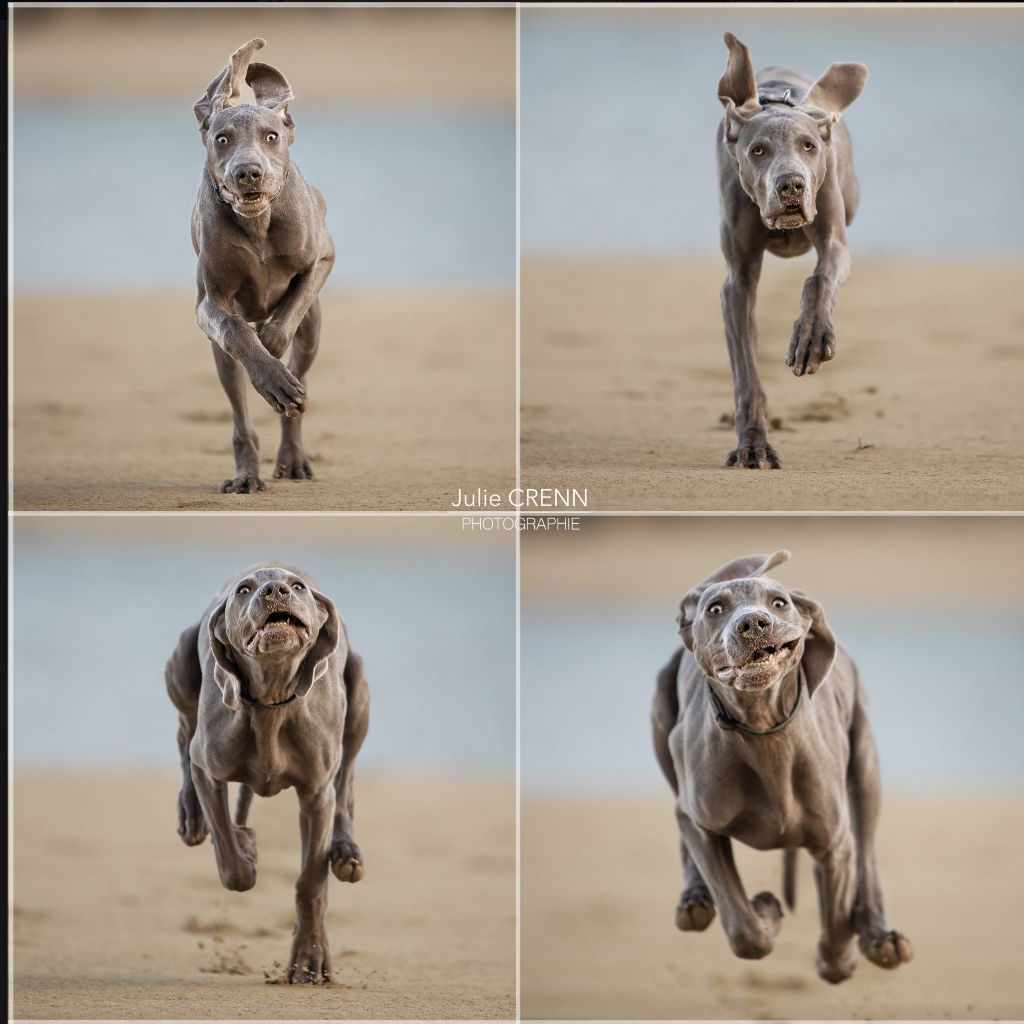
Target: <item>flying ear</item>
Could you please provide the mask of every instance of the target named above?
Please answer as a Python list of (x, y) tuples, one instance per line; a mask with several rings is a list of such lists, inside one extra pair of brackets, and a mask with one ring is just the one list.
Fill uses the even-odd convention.
[(258, 105), (274, 110), (281, 119), (288, 133), (289, 144), (294, 143), (294, 122), (288, 111), (288, 104), (294, 97), (289, 83), (281, 73), (271, 66), (257, 62), (249, 65), (245, 78), (246, 83), (252, 88)]
[(226, 67), (210, 84), (205, 93), (192, 107), (198, 122), (201, 136), (204, 142), (212, 115), (220, 109), (237, 104), (241, 96), (241, 88), (253, 53), (265, 46), (266, 42), (261, 38), (254, 38), (234, 52), (230, 58)]
[(837, 115), (833, 120), (838, 120), (838, 113), (846, 108), (859, 96), (867, 81), (868, 71), (865, 65), (858, 63), (833, 63), (824, 74), (813, 83), (800, 105), (804, 107), (817, 108), (829, 114)]
[(234, 658), (224, 625), (224, 613), (228, 599), (224, 600), (211, 615), (208, 624), (208, 633), (212, 652), (215, 660), (214, 679), (222, 694), (223, 703), (229, 708), (235, 711), (242, 711), (240, 668)]
[(727, 106), (730, 100), (737, 108), (752, 108), (747, 113), (753, 113), (761, 109), (757, 97), (757, 88), (754, 70), (748, 49), (730, 32), (725, 32), (724, 41), (729, 51), (726, 68), (718, 84), (717, 93), (721, 102)]
[(800, 590), (790, 590), (789, 594), (805, 622), (807, 629), (801, 664), (804, 671), (809, 695), (813, 695), (818, 686), (825, 680), (832, 668), (835, 661), (837, 644), (835, 637), (825, 618), (823, 607)]
[(326, 669), (326, 660), (338, 649), (343, 630), (340, 618), (334, 605), (328, 598), (316, 591), (310, 590), (317, 605), (320, 623), (317, 638), (298, 670), (296, 692), (297, 696), (304, 696)]
[(713, 573), (696, 586), (683, 598), (677, 618), (680, 633), (687, 648), (692, 650), (692, 626), (701, 596), (708, 587), (716, 583), (734, 579), (757, 578), (790, 558), (790, 552), (786, 550), (779, 550), (771, 554), (756, 554), (743, 556), (721, 566)]

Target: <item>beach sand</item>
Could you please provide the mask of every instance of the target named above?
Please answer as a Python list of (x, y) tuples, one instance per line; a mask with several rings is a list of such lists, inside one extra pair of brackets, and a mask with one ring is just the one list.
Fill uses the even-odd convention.
[[(878, 847), (891, 925), (907, 933), (915, 946), (914, 962), (887, 973), (862, 959), (852, 979), (835, 987), (816, 976), (817, 904), (808, 855), (800, 856), (796, 910), (786, 914), (773, 954), (760, 962), (738, 960), (731, 954), (718, 917), (704, 933), (680, 933), (672, 923), (681, 883), (671, 796), (667, 787), (663, 798), (524, 799), (522, 815), (522, 1013), (524, 1018), (666, 1019), (1018, 1019), (1024, 1016), (1018, 921), (1024, 912), (1024, 887), (1020, 885), (1019, 852), (1024, 839), (1024, 807), (1018, 798), (894, 797), (885, 800)], [(781, 854), (754, 852), (736, 843), (737, 863), (747, 891), (781, 890)]]
[(1013, 453), (1024, 424), (1024, 292), (1021, 265), (892, 263), (858, 260), (853, 271), (837, 302), (838, 356), (815, 375), (796, 379), (783, 361), (802, 286), (811, 265), (807, 260), (766, 260), (758, 301), (760, 366), (772, 416), (782, 420), (771, 436), (784, 466), (780, 473), (725, 470), (725, 456), (734, 447), (732, 386), (718, 297), (725, 265), (713, 260), (696, 263), (525, 260), (522, 282), (522, 468), (524, 485), (588, 487), (591, 510), (1016, 510), (1024, 507), (1024, 463)]
[(290, 947), (299, 841), (294, 793), (254, 802), (252, 821), (260, 844), (257, 888), (245, 894), (229, 893), (218, 882), (210, 843), (187, 849), (175, 834), (176, 778), (133, 776), (128, 773), (16, 777), (14, 785), (14, 1016), (18, 1018), (207, 1019), (364, 1019), (419, 1018), (508, 1019), (514, 1015), (515, 955), (515, 872), (514, 785), (510, 782), (437, 781), (414, 778), (357, 780), (358, 837), (368, 864), (366, 877), (355, 886), (331, 879), (328, 916), (336, 983), (324, 989), (278, 984)]
[(512, 292), (456, 294), (331, 293), (324, 294), (321, 348), (308, 377), (309, 400), (302, 433), (317, 478), (312, 482), (274, 481), (272, 464), (279, 442), (279, 417), (249, 388), (249, 406), (260, 438), (265, 491), (254, 495), (219, 495), (218, 486), (233, 473), (231, 412), (216, 375), (209, 341), (198, 331), (191, 295), (96, 295), (16, 294), (14, 304), (14, 506), (15, 510), (235, 511), (431, 510), (447, 508), (461, 486), (507, 491), (513, 484), (515, 451), (515, 318)]

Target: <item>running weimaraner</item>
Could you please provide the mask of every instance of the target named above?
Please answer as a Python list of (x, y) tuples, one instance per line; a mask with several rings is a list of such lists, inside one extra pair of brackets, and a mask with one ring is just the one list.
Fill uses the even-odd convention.
[(718, 85), (718, 96), (726, 110), (716, 138), (721, 217), (721, 245), (729, 270), (721, 295), (734, 387), (737, 444), (725, 465), (753, 469), (780, 468), (780, 461), (768, 438), (767, 400), (757, 372), (755, 307), (756, 291), (765, 250), (781, 257), (799, 256), (814, 246), (818, 259), (813, 274), (806, 280), (785, 361), (795, 375), (812, 374), (837, 354), (832, 317), (838, 290), (848, 277), (851, 262), (845, 234), (858, 205), (858, 186), (853, 172), (851, 140), (839, 114), (859, 96), (867, 79), (867, 68), (860, 63), (835, 63), (816, 81), (788, 68), (770, 67), (755, 75), (747, 47), (728, 32), (724, 37), (729, 53), (727, 67)]
[(849, 978), (857, 963), (854, 935), (869, 961), (889, 969), (912, 960), (911, 942), (887, 924), (873, 841), (880, 802), (880, 784), (876, 751), (867, 716), (865, 695), (852, 660), (836, 640), (817, 601), (764, 575), (790, 555), (782, 550), (770, 555), (747, 555), (723, 566), (684, 596), (677, 621), (684, 644), (658, 675), (652, 718), (656, 756), (676, 796), (676, 816), (681, 837), (684, 888), (676, 911), (676, 926), (684, 931), (702, 931), (712, 922), (717, 906), (732, 951), (741, 958), (761, 958), (771, 952), (783, 914), (776, 896), (764, 891), (748, 900), (732, 857), (733, 838), (759, 850), (784, 849), (784, 897), (792, 909), (795, 893), (795, 850), (805, 847), (815, 860), (822, 926), (817, 959), (818, 975), (834, 984)]
[[(363, 858), (353, 836), (353, 766), (368, 729), (369, 699), (361, 658), (349, 647), (347, 631), (334, 606), (302, 571), (283, 565), (267, 564), (253, 567), (228, 582), (197, 624), (184, 630), (165, 670), (166, 689), (179, 712), (178, 741), (184, 778), (178, 800), (178, 833), (188, 846), (198, 845), (210, 832), (220, 879), (227, 890), (246, 891), (255, 885), (257, 855), (255, 833), (245, 825), (253, 793), (267, 798), (293, 786), (300, 804), (301, 866), (296, 886), (297, 919), (288, 970), (289, 983), (315, 983), (330, 981), (331, 961), (325, 920), (329, 869), (342, 881), (357, 882), (364, 876)], [(227, 782), (241, 782), (234, 822), (229, 811)]]
[[(268, 65), (249, 62), (266, 41), (257, 37), (238, 49), (193, 107), (206, 150), (206, 161), (192, 218), (192, 241), (198, 257), (197, 321), (211, 341), (218, 375), (232, 407), (235, 475), (219, 486), (222, 493), (249, 493), (266, 489), (259, 475), (258, 438), (246, 411), (245, 374), (258, 392), (282, 418), (282, 436), (274, 470), (275, 478), (310, 480), (314, 474), (302, 446), (300, 423), (306, 400), (305, 377), (318, 348), (321, 316), (318, 295), (334, 264), (334, 246), (325, 224), (326, 205), (320, 192), (306, 182), (290, 157), (289, 146), (294, 140), (294, 123), (287, 109), (293, 95), (284, 75)], [(243, 81), (252, 88), (257, 105), (239, 105)], [(292, 350), (287, 369), (280, 360), (291, 344)]]

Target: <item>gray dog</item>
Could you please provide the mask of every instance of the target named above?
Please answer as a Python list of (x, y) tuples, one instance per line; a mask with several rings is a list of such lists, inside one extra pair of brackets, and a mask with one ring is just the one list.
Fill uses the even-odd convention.
[(721, 245), (729, 270), (721, 293), (726, 337), (733, 373), (737, 446), (729, 455), (726, 465), (757, 469), (780, 468), (780, 461), (769, 441), (766, 397), (757, 372), (755, 306), (756, 291), (765, 250), (781, 257), (799, 256), (814, 246), (818, 258), (813, 274), (806, 280), (785, 361), (795, 375), (812, 374), (837, 353), (832, 317), (838, 290), (848, 276), (851, 262), (844, 232), (857, 208), (858, 188), (853, 171), (850, 137), (839, 115), (863, 90), (868, 70), (859, 63), (835, 63), (815, 82), (798, 72), (773, 66), (755, 75), (747, 47), (728, 32), (724, 38), (729, 50), (728, 63), (717, 90), (726, 111), (716, 139), (721, 215)]
[[(275, 478), (310, 479), (314, 474), (302, 447), (300, 423), (306, 400), (305, 377), (318, 348), (320, 328), (319, 293), (334, 264), (334, 247), (325, 223), (326, 204), (320, 192), (306, 182), (290, 157), (289, 146), (294, 140), (294, 123), (287, 109), (293, 95), (284, 75), (266, 64), (250, 63), (252, 54), (266, 43), (257, 37), (239, 49), (193, 107), (206, 150), (206, 162), (192, 218), (192, 238), (197, 257), (197, 321), (212, 343), (217, 372), (232, 407), (235, 475), (220, 486), (221, 493), (249, 493), (265, 489), (259, 474), (258, 438), (246, 412), (245, 377), (282, 418), (282, 436), (274, 471)], [(239, 105), (243, 81), (252, 88), (258, 105)], [(280, 361), (290, 344), (292, 349), (287, 369)]]
[(795, 897), (795, 850), (805, 847), (815, 859), (822, 927), (816, 966), (820, 977), (835, 984), (851, 976), (857, 960), (854, 935), (869, 961), (889, 969), (912, 960), (911, 942), (887, 925), (874, 839), (880, 796), (877, 756), (867, 717), (864, 694), (853, 661), (836, 641), (819, 604), (800, 591), (789, 589), (764, 574), (788, 558), (788, 551), (770, 555), (751, 555), (729, 562), (690, 591), (682, 601), (678, 621), (684, 644), (658, 676), (652, 719), (656, 756), (676, 796), (676, 816), (681, 837), (684, 888), (676, 912), (676, 926), (687, 932), (707, 929), (718, 907), (731, 950), (741, 958), (761, 958), (771, 952), (783, 913), (777, 898), (767, 891), (747, 898), (732, 855), (732, 838), (760, 850), (784, 849), (784, 895), (791, 908)]
[[(253, 567), (228, 582), (198, 623), (185, 630), (165, 670), (166, 687), (179, 715), (178, 741), (184, 778), (178, 800), (178, 834), (192, 847), (211, 834), (220, 880), (228, 890), (246, 891), (256, 884), (256, 834), (245, 825), (253, 793), (269, 798), (289, 786), (296, 789), (300, 807), (301, 867), (296, 886), (297, 919), (288, 970), (288, 981), (317, 983), (330, 980), (331, 961), (325, 920), (329, 871), (342, 881), (357, 882), (364, 876), (363, 858), (353, 836), (353, 765), (368, 729), (369, 699), (361, 658), (349, 647), (346, 629), (331, 601), (316, 590), (308, 575), (287, 566), (270, 564)], [(229, 811), (227, 782), (241, 782), (234, 822)]]

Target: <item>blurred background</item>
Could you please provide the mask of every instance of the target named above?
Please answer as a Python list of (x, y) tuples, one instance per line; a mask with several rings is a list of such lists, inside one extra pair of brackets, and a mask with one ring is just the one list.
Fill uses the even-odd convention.
[[(444, 508), (466, 479), (491, 490), (511, 488), (515, 462), (516, 100), (516, 15), (512, 6), (471, 9), (264, 5), (246, 6), (18, 7), (12, 18), (12, 64), (15, 507), (24, 510), (416, 510)], [(321, 295), (322, 343), (310, 377), (305, 439), (317, 476), (316, 486), (279, 487), (239, 500), (216, 490), (231, 471), (230, 418), (205, 338), (194, 321), (196, 258), (190, 241), (190, 217), (206, 159), (192, 107), (239, 46), (257, 35), (268, 41), (259, 57), (281, 71), (292, 85), (296, 140), (290, 152), (306, 179), (324, 193), (337, 261)], [(255, 395), (249, 405), (268, 456), (277, 416)]]
[[(516, 606), (515, 537), (463, 533), (457, 520), (445, 517), (211, 516), (20, 516), (13, 521), (11, 743), (12, 761), (14, 1018), (167, 1019), (510, 1019), (515, 1012), (516, 892), (515, 798)], [(258, 881), (251, 893), (230, 893), (220, 885), (210, 842), (189, 850), (175, 833), (180, 779), (176, 712), (165, 692), (164, 665), (182, 630), (198, 619), (226, 581), (252, 563), (280, 559), (305, 570), (335, 603), (365, 664), (371, 693), (371, 728), (356, 765), (355, 831), (368, 871), (358, 886), (331, 883), (327, 921), (334, 963), (333, 984), (323, 989), (282, 984), (294, 923), (294, 887), (301, 852), (295, 792), (254, 801), (250, 823), (258, 838)]]
[(182, 630), (198, 620), (229, 577), (257, 562), (279, 560), (309, 572), (346, 621), (353, 646), (364, 657), (372, 696), (372, 726), (358, 765), (362, 773), (401, 776), (511, 777), (515, 764), (515, 597), (513, 539), (468, 537), (452, 519), (313, 517), (190, 517), (20, 517), (13, 528), (15, 769), (102, 768), (177, 770), (177, 715), (166, 694), (162, 672)]
[[(1018, 654), (1024, 605), (1024, 528), (1019, 517), (623, 517), (585, 518), (580, 534), (524, 535), (522, 547), (521, 689), (523, 1017), (823, 1019), (1020, 1017), (1024, 997), (1009, 933), (1024, 905), (1017, 855), (1024, 836), (1024, 767), (1018, 725), (1024, 717), (1024, 675)], [(756, 964), (733, 957), (717, 919), (705, 934), (679, 934), (672, 921), (681, 883), (672, 795), (653, 756), (648, 715), (656, 673), (680, 645), (675, 620), (680, 600), (689, 589), (735, 556), (783, 548), (793, 556), (770, 575), (822, 601), (829, 624), (855, 660), (864, 685), (881, 764), (883, 808), (878, 847), (891, 925), (908, 933), (915, 945), (915, 962), (890, 975), (863, 962), (852, 980), (834, 989), (814, 975), (817, 915), (810, 856), (801, 855), (797, 909), (785, 919), (774, 954)], [(747, 892), (780, 889), (781, 856), (733, 844)]]
[(296, 97), (289, 107), (297, 127), (291, 154), (306, 176), (328, 199), (328, 225), (337, 244), (337, 263), (326, 287), (511, 288), (515, 278), (515, 116), (514, 11), (214, 8), (186, 8), (19, 9), (15, 12), (13, 65), (14, 279), (15, 288), (130, 289), (192, 287), (196, 263), (189, 236), (189, 215), (203, 168), (203, 151), (192, 106), (237, 47), (258, 34), (268, 41), (259, 58), (283, 71)]
[[(999, 456), (1024, 429), (1024, 410), (1015, 398), (1024, 382), (1024, 200), (1017, 171), (1024, 160), (1024, 136), (1005, 130), (1006, 99), (1024, 87), (1024, 10), (1020, 6), (804, 4), (794, 7), (737, 4), (543, 9), (527, 6), (521, 14), (521, 379), (524, 481), (535, 487), (588, 484), (600, 511), (1017, 510), (1024, 499), (1024, 470)], [(854, 266), (835, 310), (839, 356), (812, 379), (796, 378), (782, 362), (804, 284), (817, 256), (765, 260), (758, 291), (759, 363), (784, 474), (723, 473), (733, 427), (733, 397), (719, 295), (726, 268), (721, 256), (715, 140), (723, 109), (715, 93), (728, 56), (722, 37), (727, 29), (748, 45), (755, 68), (785, 64), (817, 77), (833, 62), (858, 61), (870, 68), (866, 89), (842, 115), (851, 132), (862, 201), (847, 232)]]
[(1024, 161), (1024, 138), (1005, 132), (1005, 100), (1024, 87), (1024, 71), (1018, 58), (1024, 39), (1024, 11), (959, 5), (923, 10), (801, 5), (798, 19), (771, 8), (568, 10), (523, 9), (521, 22), (522, 246), (524, 255), (599, 255), (692, 256), (719, 253), (714, 138), (723, 112), (715, 91), (727, 59), (722, 34), (730, 30), (749, 47), (755, 68), (784, 64), (816, 77), (834, 61), (860, 61), (869, 67), (869, 85), (843, 116), (854, 139), (855, 168), (865, 199), (849, 234), (856, 254), (866, 256), (988, 257), (1024, 254), (1024, 203), (1015, 169)]

